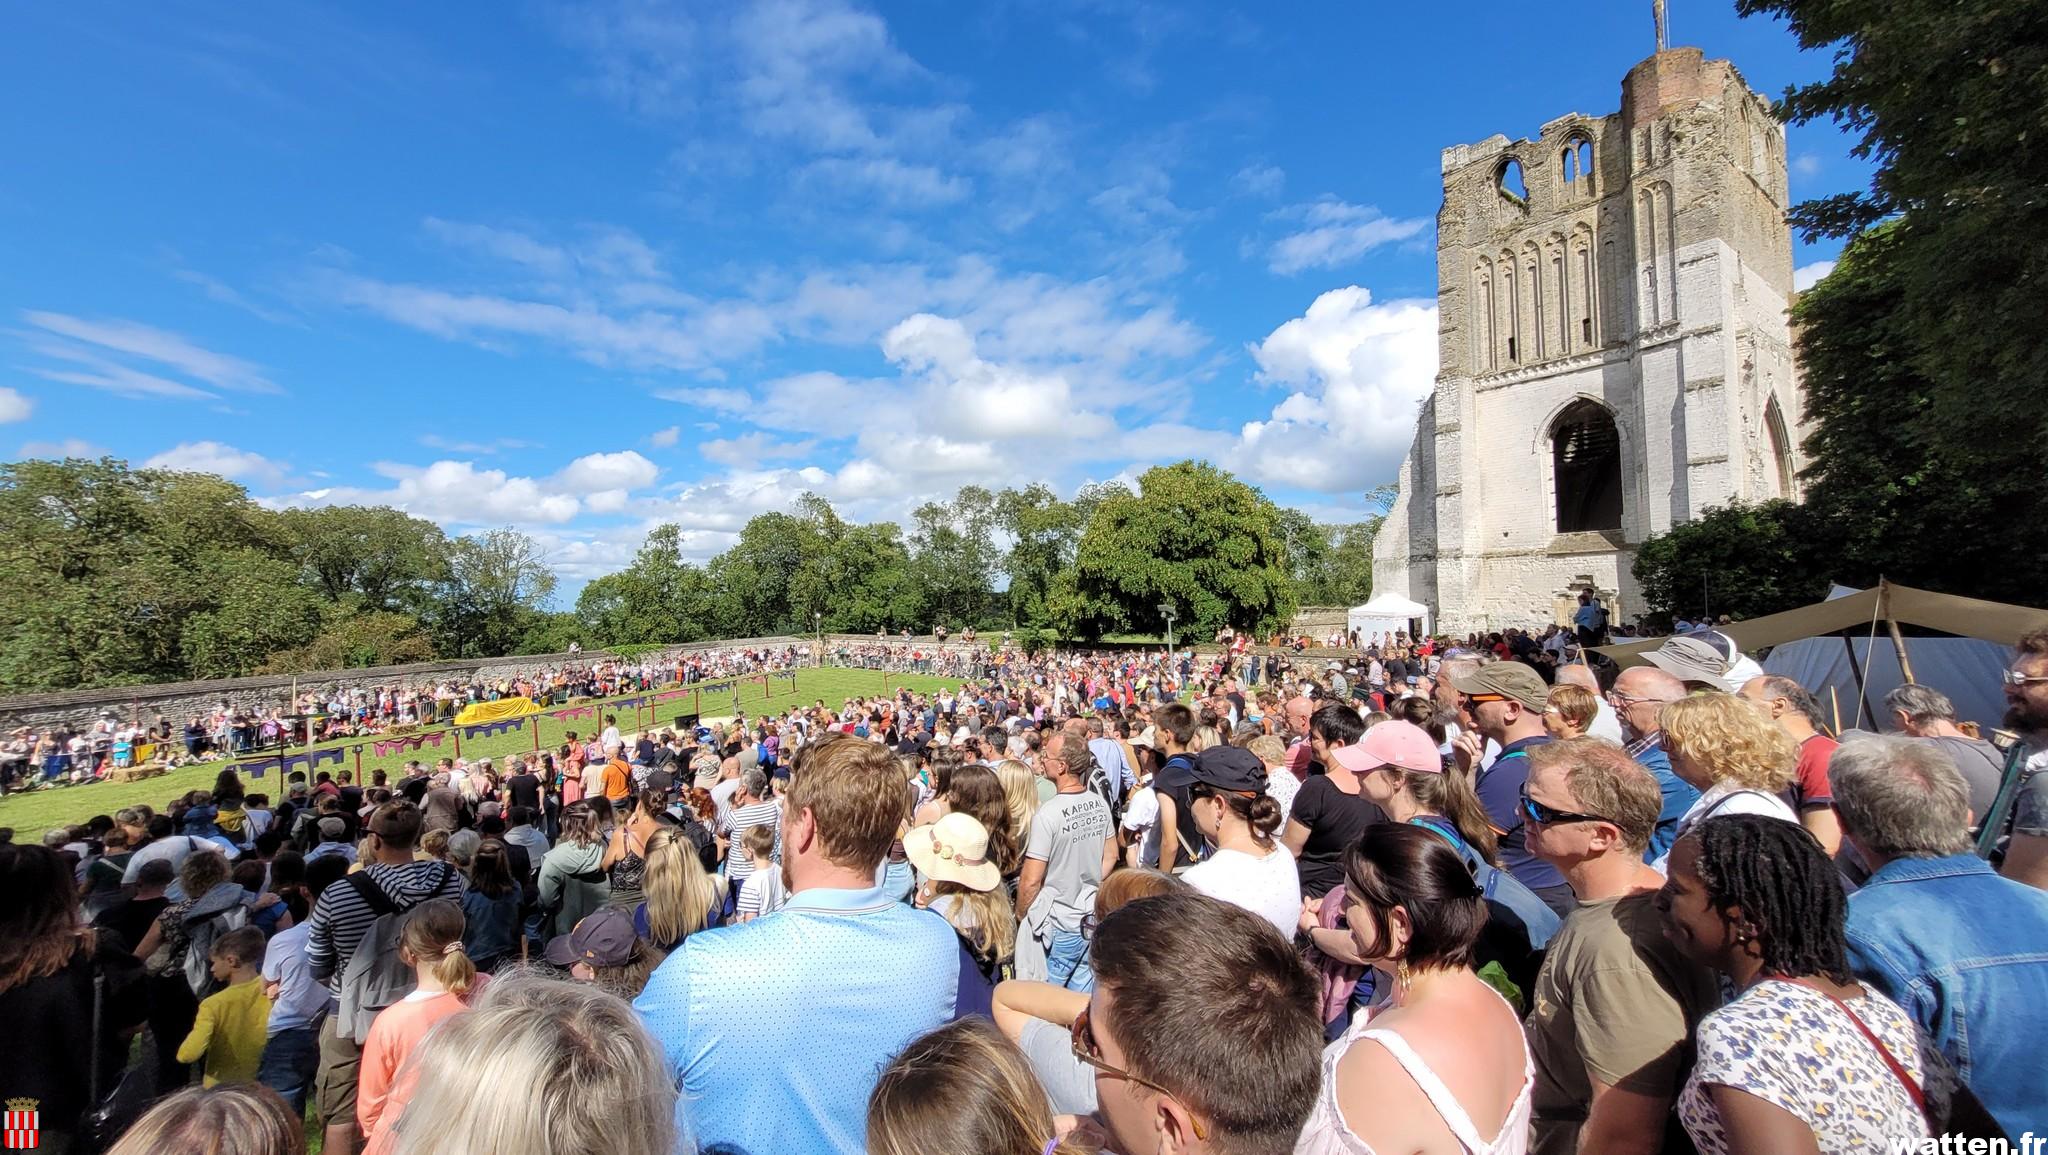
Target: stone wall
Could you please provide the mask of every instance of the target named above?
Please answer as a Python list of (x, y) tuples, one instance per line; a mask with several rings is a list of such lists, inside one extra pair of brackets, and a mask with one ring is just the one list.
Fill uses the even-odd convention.
[[(209, 712), (224, 701), (239, 707), (263, 710), (286, 707), (295, 682), (302, 692), (430, 683), (446, 680), (495, 679), (567, 664), (573, 657), (567, 653), (442, 661), (346, 670), (307, 671), (296, 675), (270, 675), (0, 697), (0, 729), (82, 727), (108, 712), (124, 720), (135, 718), (147, 724), (160, 714), (179, 726), (190, 716)], [(785, 636), (676, 645), (663, 653), (670, 655), (738, 647), (805, 645), (810, 639)], [(584, 651), (573, 659), (585, 661), (609, 656), (605, 651)]]

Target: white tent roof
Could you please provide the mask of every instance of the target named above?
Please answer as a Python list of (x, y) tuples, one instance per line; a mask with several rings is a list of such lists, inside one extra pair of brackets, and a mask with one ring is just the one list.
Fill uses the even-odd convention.
[(1428, 608), (1389, 591), (1376, 597), (1363, 605), (1350, 609), (1349, 614), (1365, 617), (1407, 619), (1412, 618), (1425, 618), (1429, 616)]

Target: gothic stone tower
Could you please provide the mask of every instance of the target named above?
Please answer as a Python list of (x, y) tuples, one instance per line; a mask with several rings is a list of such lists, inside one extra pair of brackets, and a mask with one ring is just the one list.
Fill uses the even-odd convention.
[(1495, 137), (1443, 153), (1444, 202), (1438, 221), (1440, 368), (1399, 479), (1399, 494), (1375, 544), (1375, 593), (1391, 590), (1432, 605), (1446, 631), (1544, 625), (1588, 588), (1605, 597), (1617, 621), (1642, 610), (1629, 565), (1641, 540), (1729, 500), (1794, 495), (1801, 399), (1787, 333), (1792, 276), (1784, 131), (1730, 63), (1680, 47), (1659, 52), (1627, 73), (1619, 112), (1600, 117), (1571, 114), (1545, 124), (1534, 141)]

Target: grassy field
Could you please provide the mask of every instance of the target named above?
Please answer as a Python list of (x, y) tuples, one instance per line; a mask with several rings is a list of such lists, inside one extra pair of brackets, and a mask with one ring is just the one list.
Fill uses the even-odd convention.
[[(132, 783), (102, 782), (32, 791), (0, 798), (0, 827), (12, 827), (22, 841), (38, 839), (45, 830), (144, 802), (161, 810), (172, 798), (194, 789), (210, 788), (227, 759), (183, 767), (161, 776)], [(880, 671), (826, 668), (799, 671), (793, 680), (770, 677), (766, 693), (760, 680), (740, 682), (738, 702), (749, 718), (822, 699), (834, 709), (851, 698), (883, 694), (886, 676)], [(470, 759), (532, 753), (538, 735), (539, 749), (556, 749), (569, 729), (585, 735), (602, 728), (601, 718), (554, 719), (544, 714), (529, 716), (523, 729), (461, 742), (461, 756)], [(360, 746), (361, 781), (367, 781), (369, 772), (379, 768), (395, 772), (410, 758), (428, 761), (456, 753), (452, 734), (437, 748), (431, 745), (376, 757), (373, 738), (316, 743), (313, 749)], [(692, 698), (687, 696), (641, 709), (639, 726), (658, 727), (691, 710)], [(924, 692), (961, 680), (910, 674), (887, 673), (886, 690), (906, 686)], [(730, 718), (734, 704), (733, 694), (704, 696), (701, 710), (706, 718)], [(245, 780), (250, 789), (278, 799), (284, 794), (283, 781), (273, 769), (262, 778)], [(619, 726), (628, 733), (636, 728), (630, 710), (619, 712)], [(356, 757), (353, 753), (339, 766), (324, 764), (321, 770), (355, 769)]]

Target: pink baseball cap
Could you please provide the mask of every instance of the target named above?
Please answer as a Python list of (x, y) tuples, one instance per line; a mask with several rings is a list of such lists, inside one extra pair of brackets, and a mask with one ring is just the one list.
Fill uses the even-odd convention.
[(1337, 748), (1332, 755), (1339, 766), (1355, 773), (1364, 773), (1387, 766), (1416, 773), (1441, 773), (1443, 768), (1437, 745), (1421, 727), (1403, 720), (1389, 720), (1371, 727), (1357, 743)]

